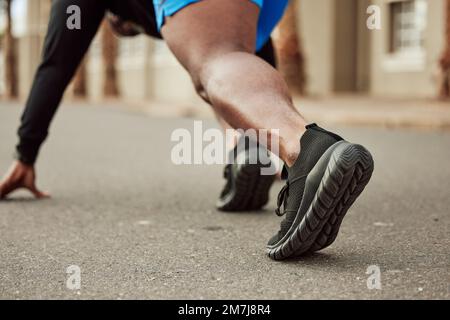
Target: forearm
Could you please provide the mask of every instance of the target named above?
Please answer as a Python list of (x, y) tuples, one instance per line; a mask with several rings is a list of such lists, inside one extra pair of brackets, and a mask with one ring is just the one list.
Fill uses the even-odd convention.
[[(18, 131), (19, 141), (16, 150), (18, 159), (24, 163), (31, 165), (35, 162), (41, 145), (47, 136), (50, 124), (60, 103), (65, 90), (68, 85), (95, 35), (106, 11), (106, 2), (102, 1), (80, 0), (76, 1), (70, 0), (54, 0), (52, 7), (48, 29), (44, 45), (42, 61), (37, 71), (21, 120), (21, 124)], [(68, 30), (66, 23), (68, 16), (66, 12), (68, 7), (74, 4), (78, 5), (83, 13), (83, 17), (81, 29)]]
[(21, 162), (32, 165), (35, 162), (41, 145), (47, 137), (50, 124), (57, 110), (68, 81), (62, 81), (61, 76), (61, 71), (54, 67), (42, 64), (39, 68), (34, 81), (27, 101), (26, 106), (21, 118), (21, 124), (18, 131), (19, 138), (19, 142), (16, 148), (17, 153), (17, 157)]

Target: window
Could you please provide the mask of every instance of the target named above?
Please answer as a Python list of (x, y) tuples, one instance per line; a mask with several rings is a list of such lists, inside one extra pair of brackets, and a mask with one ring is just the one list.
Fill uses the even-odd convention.
[(404, 1), (398, 1), (390, 3), (391, 23), (391, 34), (390, 49), (391, 53), (402, 53), (406, 51), (421, 51), (424, 46), (424, 36), (427, 20), (427, 5), (426, 0), (406, 0)]

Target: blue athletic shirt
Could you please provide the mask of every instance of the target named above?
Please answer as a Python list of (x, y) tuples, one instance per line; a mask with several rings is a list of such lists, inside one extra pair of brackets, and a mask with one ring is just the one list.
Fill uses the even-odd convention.
[[(256, 51), (260, 50), (266, 43), (268, 41), (273, 30), (281, 19), (288, 4), (288, 0), (249, 0), (260, 7), (260, 15), (258, 25), (257, 36)], [(159, 32), (164, 22), (165, 17), (171, 16), (188, 5), (203, 0), (153, 0), (157, 21)]]

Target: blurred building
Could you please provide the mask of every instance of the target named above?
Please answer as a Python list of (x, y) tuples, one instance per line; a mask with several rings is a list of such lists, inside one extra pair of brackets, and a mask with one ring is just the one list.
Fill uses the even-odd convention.
[[(300, 0), (300, 10), (299, 14), (309, 79), (309, 93), (324, 95), (339, 92), (364, 93), (381, 96), (398, 96), (419, 97), (436, 96), (439, 90), (438, 77), (438, 60), (444, 49), (446, 0), (338, 0)], [(366, 9), (371, 5), (377, 5), (381, 11), (381, 30), (369, 30), (366, 23), (369, 16)]]
[[(122, 98), (132, 100), (142, 100), (151, 99), (166, 102), (182, 102), (187, 104), (201, 101), (192, 89), (190, 78), (177, 62), (168, 49), (163, 41), (151, 39), (145, 35), (132, 38), (123, 38), (119, 40), (119, 55), (117, 64), (119, 87)], [(51, 0), (14, 0), (14, 6), (16, 13), (14, 19), (14, 34), (17, 38), (18, 46), (18, 56), (19, 95), (26, 98), (39, 62), (47, 26), (51, 5)], [(102, 87), (103, 79), (101, 45), (100, 37), (96, 36), (87, 56), (87, 73), (88, 97), (95, 100), (102, 98)], [(65, 94), (70, 97), (71, 93), (70, 87)], [(3, 69), (0, 64), (0, 75)]]
[(5, 90), (5, 85), (4, 81), (5, 77), (4, 66), (4, 59), (5, 59), (2, 51), (0, 49), (0, 96)]
[[(435, 97), (438, 92), (438, 59), (444, 48), (445, 32), (445, 0), (295, 0), (300, 2), (298, 15), (300, 32), (305, 52), (308, 81), (307, 90), (311, 95), (329, 95), (337, 93), (368, 94), (382, 96)], [(127, 99), (136, 100), (153, 100), (186, 104), (199, 103), (186, 72), (180, 67), (163, 42), (150, 39), (144, 36), (120, 40), (118, 61), (119, 85), (122, 96)], [(14, 0), (22, 3), (23, 17), (19, 35), (19, 76), (21, 97), (27, 95), (38, 62), (45, 33), (51, 0)], [(102, 69), (101, 46), (97, 38), (90, 50), (88, 60), (88, 87), (89, 97), (94, 99), (102, 97)], [(369, 30), (366, 24), (369, 15), (366, 11), (369, 5), (377, 5), (381, 10), (381, 30)]]

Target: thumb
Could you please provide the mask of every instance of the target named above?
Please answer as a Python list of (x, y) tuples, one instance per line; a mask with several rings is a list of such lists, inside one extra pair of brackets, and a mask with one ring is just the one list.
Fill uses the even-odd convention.
[(3, 181), (1, 182), (0, 183), (0, 199), (2, 199), (6, 198), (7, 195), (15, 189), (9, 184), (8, 185), (8, 181)]
[(4, 193), (4, 188), (3, 184), (0, 184), (0, 199), (4, 199), (6, 195), (5, 191)]

